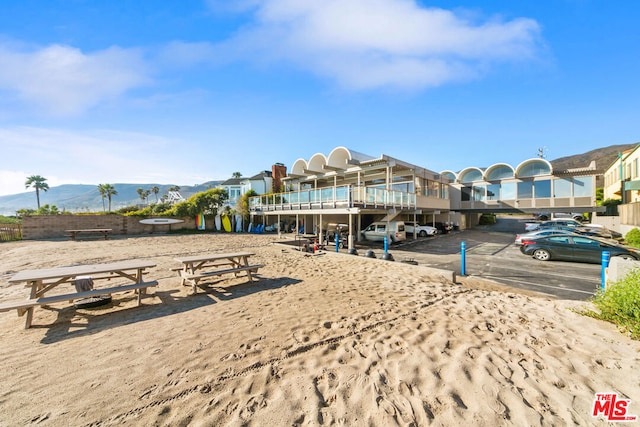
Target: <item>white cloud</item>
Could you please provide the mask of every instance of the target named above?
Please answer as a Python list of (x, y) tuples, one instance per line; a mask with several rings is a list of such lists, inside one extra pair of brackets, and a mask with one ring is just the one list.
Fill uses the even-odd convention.
[(110, 183), (198, 183), (207, 181), (206, 175), (189, 167), (190, 158), (172, 154), (191, 149), (187, 143), (139, 133), (93, 130), (85, 132), (24, 127), (0, 129), (0, 145), (6, 158), (14, 160), (0, 165), (0, 195), (20, 193), (25, 192), (24, 183), (29, 175), (40, 175), (46, 178), (50, 187), (62, 184), (76, 183), (89, 184)]
[(46, 113), (58, 116), (76, 115), (100, 103), (117, 98), (129, 90), (148, 83), (147, 71), (140, 51), (133, 49), (125, 49), (114, 47), (90, 53), (84, 53), (76, 48), (60, 45), (52, 45), (34, 50), (19, 48), (13, 44), (0, 44), (0, 90), (15, 95), (25, 103), (36, 106)]
[(533, 20), (523, 18), (505, 21), (496, 18), (477, 23), (448, 10), (422, 7), (412, 0), (256, 0), (250, 3), (254, 5), (254, 23), (241, 29), (235, 37), (227, 41), (225, 48), (243, 53), (247, 59), (289, 61), (302, 68), (332, 79), (349, 88), (362, 89), (381, 87), (422, 88), (472, 78), (494, 62), (528, 60), (535, 56), (539, 40), (539, 25)]

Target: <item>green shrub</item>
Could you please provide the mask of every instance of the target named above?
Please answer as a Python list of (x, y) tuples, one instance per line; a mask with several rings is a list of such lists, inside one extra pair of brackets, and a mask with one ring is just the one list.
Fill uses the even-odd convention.
[(635, 228), (631, 230), (625, 235), (624, 241), (625, 239), (625, 244), (629, 246), (640, 248), (640, 229), (636, 228)]
[(479, 220), (479, 225), (489, 225), (496, 224), (496, 215), (494, 214), (482, 214)]
[(600, 290), (591, 300), (600, 312), (585, 310), (580, 313), (616, 324), (621, 331), (628, 334), (633, 339), (640, 340), (640, 270), (634, 270), (622, 279), (608, 286), (604, 291)]

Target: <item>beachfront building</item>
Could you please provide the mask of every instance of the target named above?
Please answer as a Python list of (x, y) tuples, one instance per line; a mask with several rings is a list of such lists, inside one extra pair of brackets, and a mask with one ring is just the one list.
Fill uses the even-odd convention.
[(360, 230), (363, 225), (378, 220), (408, 219), (429, 222), (449, 219), (450, 204), (448, 198), (449, 180), (438, 173), (386, 155), (374, 157), (338, 146), (327, 155), (317, 153), (307, 160), (301, 159), (296, 160), (289, 173), (282, 181), (284, 191), (252, 198), (250, 204), (252, 223), (277, 224), (280, 231), (296, 230), (300, 233), (323, 236), (325, 231), (330, 230), (340, 224), (350, 231), (350, 245), (353, 238), (359, 238), (352, 230)]
[(640, 144), (633, 148), (619, 153), (618, 157), (609, 167), (604, 173), (604, 199), (619, 200), (624, 204), (628, 203), (632, 203), (640, 201)]
[(374, 221), (409, 220), (425, 224), (440, 222), (451, 222), (461, 228), (476, 224), (481, 213), (520, 212), (592, 212), (596, 210), (595, 195), (596, 178), (600, 174), (593, 163), (587, 167), (562, 171), (554, 171), (551, 164), (543, 158), (529, 159), (514, 167), (504, 163), (497, 163), (487, 168), (469, 167), (458, 172), (450, 171), (437, 172), (385, 155), (374, 157), (338, 146), (327, 155), (317, 153), (307, 160), (299, 159), (295, 161), (288, 176), (282, 179), (282, 191), (251, 198), (250, 203), (251, 222), (255, 224), (261, 223), (275, 227), (280, 232), (296, 231), (301, 234), (313, 234), (321, 238), (325, 231), (339, 227), (349, 229), (349, 245), (351, 250), (354, 239), (361, 239), (359, 231)]
[(583, 168), (554, 171), (551, 163), (542, 158), (531, 158), (514, 167), (504, 163), (497, 163), (487, 168), (469, 167), (457, 173), (443, 170), (442, 174), (451, 180), (451, 209), (468, 215), (486, 213), (515, 212), (533, 213), (544, 212), (549, 213), (572, 212), (594, 212), (596, 203), (595, 196), (596, 178), (599, 174), (595, 162)]

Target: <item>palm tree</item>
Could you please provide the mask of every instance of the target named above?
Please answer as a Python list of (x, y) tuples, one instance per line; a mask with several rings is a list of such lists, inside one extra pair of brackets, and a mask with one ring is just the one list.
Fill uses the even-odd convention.
[(104, 189), (106, 196), (108, 200), (108, 211), (111, 212), (111, 208), (112, 196), (117, 195), (118, 193), (114, 186), (111, 184), (103, 184)]
[(25, 183), (25, 188), (31, 187), (35, 188), (37, 200), (37, 204), (38, 210), (40, 207), (40, 201), (39, 194), (40, 190), (47, 192), (50, 186), (46, 182), (46, 178), (39, 175), (33, 175), (28, 177)]
[(146, 191), (141, 188), (139, 188), (136, 190), (139, 197), (143, 202), (145, 202), (144, 201), (146, 197), (145, 192)]
[(98, 190), (102, 200), (103, 206), (103, 211), (107, 212), (106, 211), (105, 205), (106, 191), (105, 184), (99, 184), (97, 187)]
[(232, 173), (232, 178), (241, 178), (242, 176), (241, 172), (240, 172), (237, 171)]
[(175, 185), (171, 187), (167, 190), (170, 191), (178, 191), (180, 190), (180, 186), (176, 185)]
[(160, 190), (158, 186), (154, 186), (151, 188), (151, 192), (155, 195), (156, 201), (156, 205), (158, 202), (158, 194)]

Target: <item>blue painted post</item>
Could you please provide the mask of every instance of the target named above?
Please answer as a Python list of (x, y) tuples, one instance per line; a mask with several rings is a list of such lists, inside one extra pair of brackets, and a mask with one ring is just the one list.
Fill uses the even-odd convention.
[(462, 276), (466, 275), (466, 242), (462, 241), (461, 244), (461, 274)]
[(388, 251), (388, 239), (386, 235), (384, 238), (384, 253), (387, 253)]
[(610, 259), (610, 252), (608, 251), (603, 251), (602, 254), (601, 261), (602, 259), (601, 281), (601, 287), (603, 291), (606, 289), (606, 271), (609, 265)]
[(335, 236), (335, 251), (338, 252), (339, 252), (339, 237), (340, 237), (338, 233), (336, 233)]

